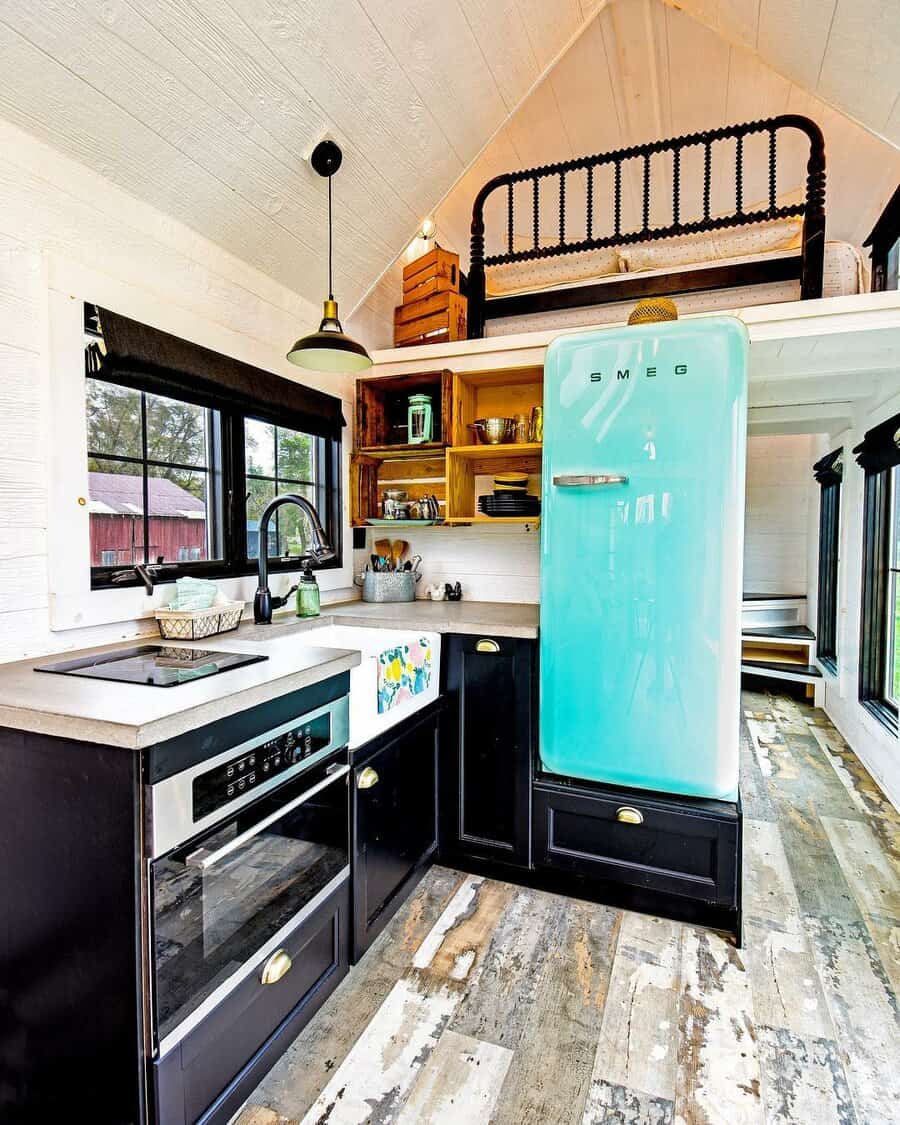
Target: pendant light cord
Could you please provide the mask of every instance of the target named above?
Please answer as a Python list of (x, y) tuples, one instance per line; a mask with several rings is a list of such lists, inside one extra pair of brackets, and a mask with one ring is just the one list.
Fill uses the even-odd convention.
[(332, 175), (328, 175), (328, 230), (329, 234), (328, 241), (328, 284), (329, 300), (334, 300), (333, 291), (332, 268), (332, 240), (333, 236), (332, 227)]

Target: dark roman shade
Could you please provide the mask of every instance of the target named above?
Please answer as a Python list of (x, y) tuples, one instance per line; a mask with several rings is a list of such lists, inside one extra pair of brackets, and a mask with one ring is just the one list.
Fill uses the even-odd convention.
[(815, 478), (821, 485), (836, 484), (841, 483), (843, 474), (843, 462), (842, 457), (843, 449), (839, 448), (823, 457), (813, 465), (813, 471)]
[(123, 385), (148, 389), (148, 381), (157, 394), (189, 399), (201, 405), (220, 409), (229, 406), (284, 426), (327, 438), (339, 439), (344, 422), (339, 399), (104, 309), (97, 308), (105, 350), (98, 374), (105, 379)]
[(860, 466), (868, 473), (877, 473), (890, 468), (900, 463), (900, 414), (897, 414), (867, 431), (862, 442), (855, 447), (853, 451)]

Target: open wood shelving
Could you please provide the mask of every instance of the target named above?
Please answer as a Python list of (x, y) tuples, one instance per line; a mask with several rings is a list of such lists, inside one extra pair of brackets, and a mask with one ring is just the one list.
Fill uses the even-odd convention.
[[(470, 425), (476, 418), (522, 414), (529, 418), (533, 407), (543, 403), (543, 368), (527, 368), (456, 374), (445, 371), (378, 380), (360, 380), (357, 416), (357, 434), (372, 444), (358, 443), (351, 460), (351, 521), (354, 526), (365, 525), (368, 519), (380, 516), (384, 489), (395, 486), (405, 488), (412, 501), (430, 493), (438, 497), (445, 525), (518, 525), (539, 526), (540, 516), (490, 517), (477, 511), (477, 496), (492, 491), (492, 475), (502, 471), (521, 471), (529, 474), (529, 494), (540, 495), (541, 443), (472, 444), (475, 432)], [(450, 437), (452, 443), (434, 442), (415, 445), (392, 444), (388, 441), (390, 398), (427, 387), (430, 382), (436, 394), (440, 390), (441, 420), (434, 433)]]

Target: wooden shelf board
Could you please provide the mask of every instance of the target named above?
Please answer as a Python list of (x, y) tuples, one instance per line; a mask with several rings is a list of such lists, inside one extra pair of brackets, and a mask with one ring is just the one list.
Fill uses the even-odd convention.
[(386, 460), (391, 459), (425, 459), (431, 456), (442, 454), (447, 447), (445, 443), (432, 443), (407, 445), (361, 447), (355, 450), (355, 454)]
[(444, 519), (444, 523), (449, 525), (460, 524), (468, 525), (473, 524), (486, 525), (490, 524), (501, 525), (521, 525), (528, 524), (536, 527), (540, 525), (540, 516), (534, 517), (527, 516), (509, 517), (489, 517), (478, 514), (468, 517), (449, 517)]
[(447, 446), (449, 453), (456, 457), (484, 460), (488, 460), (492, 458), (541, 455), (543, 447), (541, 443), (505, 443), (496, 445)]

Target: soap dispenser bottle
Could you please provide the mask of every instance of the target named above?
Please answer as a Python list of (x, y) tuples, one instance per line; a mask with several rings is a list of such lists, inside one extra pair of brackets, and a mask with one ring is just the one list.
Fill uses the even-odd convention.
[(296, 598), (296, 615), (303, 618), (318, 616), (320, 612), (320, 592), (319, 587), (308, 561), (299, 580)]

